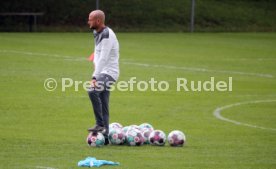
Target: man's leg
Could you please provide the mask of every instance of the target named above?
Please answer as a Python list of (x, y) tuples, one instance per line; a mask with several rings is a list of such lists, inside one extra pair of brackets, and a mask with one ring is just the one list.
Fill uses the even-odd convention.
[(102, 112), (102, 104), (99, 94), (100, 96), (100, 92), (99, 92), (95, 90), (90, 90), (92, 91), (88, 91), (88, 94), (93, 107), (95, 119), (96, 121), (96, 125), (99, 126), (103, 127), (104, 126)]
[(109, 101), (110, 93), (109, 88), (110, 90), (110, 85), (116, 81), (112, 78), (112, 77), (108, 75), (104, 75), (104, 79), (105, 89), (100, 95), (101, 103), (102, 101), (102, 112), (105, 129), (106, 130), (104, 134), (103, 132), (105, 139), (105, 145), (109, 144), (108, 138), (109, 130)]
[[(94, 128), (87, 129), (90, 131), (102, 131), (107, 124), (107, 130), (108, 130), (109, 120), (108, 104), (109, 96), (109, 90), (108, 90), (111, 84), (109, 84), (109, 80), (110, 82), (114, 82), (114, 79), (110, 76), (105, 74), (101, 74), (98, 78), (97, 80), (98, 84), (98, 88), (91, 88), (88, 92), (89, 97), (93, 107), (96, 124)], [(105, 110), (102, 109), (104, 108)], [(107, 132), (108, 135), (108, 131)]]
[(106, 139), (108, 137), (109, 129), (109, 101), (110, 91), (105, 91), (100, 94), (100, 98), (102, 102), (102, 112), (104, 125), (106, 129), (106, 133), (105, 131), (104, 135)]

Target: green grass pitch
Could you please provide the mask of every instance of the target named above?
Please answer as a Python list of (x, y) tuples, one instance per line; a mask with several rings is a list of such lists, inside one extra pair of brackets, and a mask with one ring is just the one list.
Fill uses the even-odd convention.
[[(176, 169), (269, 169), (276, 168), (276, 47), (276, 33), (270, 33), (121, 33), (117, 34), (120, 44), (120, 81), (135, 77), (139, 80), (149, 81), (152, 76), (158, 81), (168, 81), (170, 85), (169, 91), (121, 92), (116, 90), (111, 93), (110, 110), (110, 122), (118, 122), (124, 125), (139, 124), (146, 122), (152, 124), (154, 128), (163, 130), (166, 134), (175, 129), (181, 130), (186, 134), (187, 142), (183, 148), (172, 148), (167, 143), (164, 147), (146, 146), (137, 147), (121, 146), (107, 146), (100, 148), (91, 148), (86, 145), (87, 128), (94, 125), (94, 118), (91, 106), (87, 94), (80, 84), (79, 91), (75, 92), (73, 87), (61, 91), (61, 78), (71, 78), (76, 81), (85, 81), (90, 80), (93, 69), (91, 63), (85, 60), (93, 50), (93, 35), (86, 33), (0, 33), (0, 86), (1, 90), (0, 111), (0, 169), (30, 169), (37, 168), (76, 169), (78, 161), (90, 156), (102, 159), (120, 162), (120, 166), (106, 166), (102, 168), (139, 169), (143, 168)], [(229, 76), (233, 78), (233, 92), (206, 91), (198, 92), (176, 91), (176, 78), (185, 78), (190, 81), (209, 80), (211, 76), (218, 80), (227, 81)], [(268, 100), (272, 101), (238, 105), (225, 109), (220, 112), (223, 117), (245, 124), (255, 125), (263, 128), (256, 128), (232, 123), (220, 120), (212, 114), (217, 108), (237, 103), (252, 102), (257, 100)], [(43, 86), (44, 80), (51, 77), (56, 79), (58, 83), (57, 89), (52, 92), (46, 91)]]

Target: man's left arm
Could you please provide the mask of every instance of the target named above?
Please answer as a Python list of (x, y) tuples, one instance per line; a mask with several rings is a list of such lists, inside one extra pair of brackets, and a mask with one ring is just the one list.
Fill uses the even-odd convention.
[(112, 48), (112, 44), (113, 44), (111, 39), (109, 38), (107, 39), (103, 39), (102, 42), (102, 46), (100, 55), (97, 65), (96, 64), (95, 69), (93, 74), (93, 78), (97, 79), (95, 78), (100, 74), (107, 62), (110, 56), (110, 52)]

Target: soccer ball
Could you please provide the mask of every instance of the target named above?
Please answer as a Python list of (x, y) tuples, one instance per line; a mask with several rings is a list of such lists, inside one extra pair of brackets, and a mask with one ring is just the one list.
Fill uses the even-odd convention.
[(122, 131), (124, 132), (125, 136), (127, 132), (130, 127), (128, 126), (126, 126), (122, 128)]
[(123, 127), (120, 123), (114, 122), (110, 124), (109, 125), (109, 130), (113, 129), (117, 129), (118, 128), (122, 129)]
[(147, 128), (151, 130), (152, 132), (154, 130), (153, 126), (151, 124), (147, 123), (144, 123), (139, 126), (142, 130), (145, 128)]
[(91, 131), (87, 137), (87, 142), (89, 146), (95, 147), (99, 147), (103, 145), (104, 145), (105, 141), (105, 139), (102, 133), (92, 133)]
[(129, 127), (129, 131), (131, 129), (136, 129), (142, 131), (140, 127), (137, 125), (130, 125)]
[(125, 138), (125, 142), (123, 143), (127, 143), (127, 138), (126, 134), (130, 127), (128, 126), (124, 126), (126, 127), (123, 127), (122, 131), (123, 131)]
[(146, 144), (150, 144), (149, 140), (149, 136), (152, 131), (154, 131), (154, 129), (151, 124), (148, 123), (144, 123), (139, 126), (140, 130), (142, 130), (142, 134), (144, 138), (144, 143)]
[(166, 139), (166, 135), (163, 131), (159, 130), (155, 130), (151, 132), (149, 136), (149, 140), (151, 145), (156, 145), (161, 146), (165, 145)]
[(124, 143), (125, 141), (125, 136), (124, 132), (120, 129), (111, 129), (109, 132), (108, 136), (109, 140), (111, 143), (111, 144), (120, 145)]
[(142, 132), (139, 130), (135, 128), (130, 128), (127, 132), (126, 136), (127, 142), (128, 145), (133, 146), (139, 146), (143, 144), (144, 143), (144, 139), (142, 135)]
[(144, 138), (144, 144), (150, 144), (149, 138), (150, 134), (153, 130), (149, 128), (143, 128), (142, 131), (142, 135)]
[(182, 132), (178, 130), (173, 130), (175, 131), (170, 132), (168, 136), (168, 141), (171, 146), (183, 146), (186, 140), (186, 138), (183, 132)]

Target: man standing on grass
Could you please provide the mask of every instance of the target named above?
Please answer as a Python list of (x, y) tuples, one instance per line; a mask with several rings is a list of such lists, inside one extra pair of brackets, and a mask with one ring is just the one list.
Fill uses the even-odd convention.
[(105, 137), (105, 145), (109, 144), (108, 140), (109, 124), (109, 98), (110, 94), (109, 87), (113, 83), (118, 79), (119, 75), (119, 44), (115, 34), (109, 27), (105, 26), (105, 15), (103, 11), (99, 10), (95, 10), (89, 14), (88, 23), (89, 27), (93, 30), (95, 40), (94, 57), (93, 61), (94, 65), (94, 71), (92, 75), (91, 88), (88, 92), (89, 97), (91, 101), (93, 107), (96, 123), (94, 127), (87, 130), (90, 132), (102, 132)]

